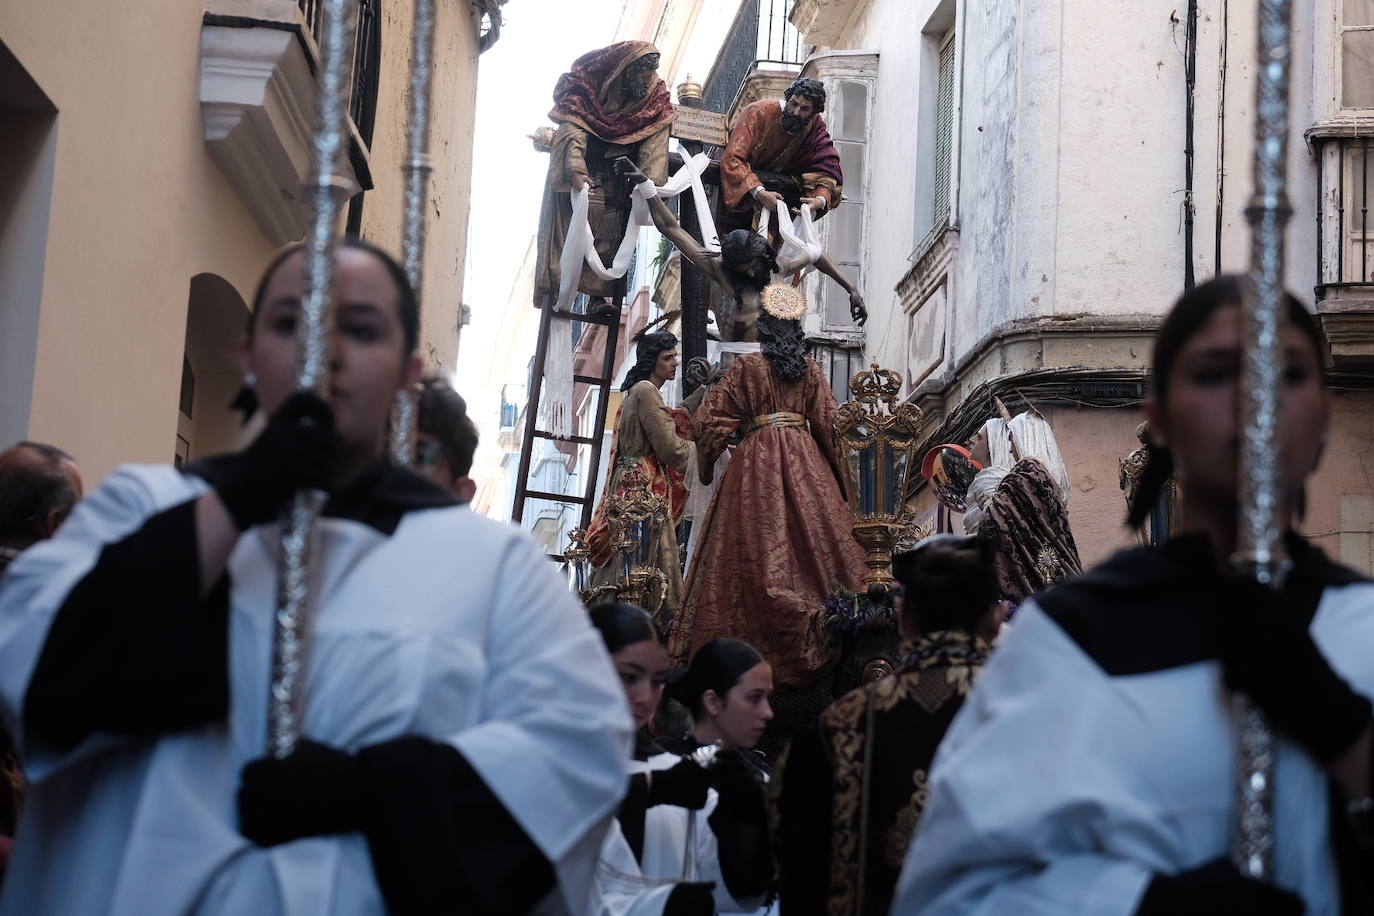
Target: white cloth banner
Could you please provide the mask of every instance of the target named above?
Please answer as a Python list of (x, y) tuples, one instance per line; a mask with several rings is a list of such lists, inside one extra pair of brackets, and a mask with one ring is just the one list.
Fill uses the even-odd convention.
[[(705, 250), (719, 253), (720, 245), (701, 176), (711, 159), (703, 152), (689, 158), (664, 186), (656, 187), (650, 180), (637, 184), (632, 193), (631, 215), (620, 245), (609, 268), (603, 264), (595, 248), (595, 239), (588, 220), (589, 192), (587, 187), (571, 190), (572, 214), (559, 263), (560, 287), (555, 309), (569, 310), (576, 295), (583, 261), (602, 280), (620, 279), (626, 273), (638, 242), (639, 229), (654, 225), (647, 201), (654, 196), (674, 198), (690, 188), (692, 192)], [(572, 435), (573, 369), (571, 351), (571, 320), (553, 317), (540, 415), (545, 428), (554, 437), (565, 439)], [(565, 358), (560, 347), (569, 350)]]
[(647, 200), (655, 196), (673, 198), (690, 189), (693, 195), (705, 250), (719, 253), (720, 246), (705, 190), (700, 176), (711, 161), (704, 152), (688, 158), (663, 187), (657, 187), (648, 181), (637, 184), (632, 193), (631, 216), (621, 243), (609, 267), (603, 264), (595, 248), (595, 240), (587, 218), (590, 191), (586, 188), (571, 190), (572, 216), (560, 262), (560, 291), (556, 307), (567, 309), (576, 295), (580, 262), (584, 262), (602, 280), (614, 280), (625, 276), (638, 241), (638, 228), (653, 226)]
[[(785, 202), (779, 197), (776, 210), (778, 228), (783, 241), (778, 257), (779, 265), (803, 257), (804, 263), (798, 274), (804, 274), (824, 253), (817, 236), (810, 204), (803, 204), (796, 220), (791, 218)], [(765, 208), (762, 212), (758, 232), (766, 238), (768, 233), (773, 213)]]

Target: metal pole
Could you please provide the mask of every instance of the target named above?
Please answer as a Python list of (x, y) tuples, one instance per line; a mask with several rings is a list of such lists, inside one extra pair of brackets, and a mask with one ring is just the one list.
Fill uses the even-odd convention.
[[(335, 235), (348, 185), (336, 172), (346, 144), (345, 117), (353, 16), (358, 0), (324, 0), (316, 132), (313, 145), (313, 177), (309, 190), (314, 210), (311, 231), (305, 248), (304, 283), (298, 339), (298, 363), (295, 384), (298, 390), (321, 390), (327, 378), (329, 334), (327, 320), (334, 265)], [(283, 515), (269, 708), (268, 751), (279, 759), (292, 753), (300, 733), (306, 668), (306, 630), (310, 599), (311, 549), (315, 519), (324, 501), (323, 492), (301, 490)]]
[[(422, 274), (426, 237), (426, 207), (429, 178), (432, 170), (429, 155), (435, 14), (435, 0), (415, 0), (415, 8), (410, 76), (409, 122), (407, 130), (408, 154), (403, 166), (404, 186), (402, 251), (405, 271), (417, 298), (421, 303)], [(396, 465), (405, 466), (412, 464), (414, 449), (413, 443), (416, 418), (416, 400), (414, 391), (407, 389), (397, 393), (392, 416), (391, 459)]]
[[(1285, 292), (1283, 279), (1285, 226), (1292, 212), (1286, 193), (1289, 75), (1291, 51), (1291, 0), (1260, 0), (1256, 119), (1255, 192), (1246, 211), (1252, 230), (1250, 302), (1244, 312), (1244, 350), (1240, 397), (1242, 438), (1237, 549), (1231, 560), (1238, 571), (1269, 587), (1280, 588), (1288, 566), (1282, 539), (1287, 523), (1278, 462), (1278, 401), (1282, 356), (1279, 338)], [(1238, 694), (1234, 700), (1240, 732), (1235, 826), (1231, 854), (1242, 872), (1255, 879), (1273, 880), (1273, 777), (1275, 753), (1274, 737), (1260, 711)]]

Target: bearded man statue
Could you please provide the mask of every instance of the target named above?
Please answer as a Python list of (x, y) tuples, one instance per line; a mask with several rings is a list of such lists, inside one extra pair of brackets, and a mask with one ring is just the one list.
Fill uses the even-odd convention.
[[(627, 40), (581, 55), (556, 83), (550, 119), (558, 125), (551, 142), (550, 159), (542, 205), (537, 254), (534, 305), (539, 308), (546, 296), (556, 300), (560, 286), (560, 261), (571, 218), (570, 191), (590, 187), (588, 219), (602, 263), (609, 264), (624, 235), (630, 211), (629, 182), (611, 168), (617, 157), (629, 157), (651, 180), (663, 185), (667, 177), (669, 131), (674, 112), (666, 85), (657, 72), (661, 55), (652, 43)], [(624, 294), (624, 280), (605, 281), (583, 264), (578, 290), (594, 297), (608, 298)]]
[(817, 217), (838, 205), (842, 198), (843, 177), (840, 160), (822, 116), (827, 97), (823, 85), (816, 79), (800, 77), (785, 91), (783, 100), (767, 99), (747, 105), (731, 132), (721, 160), (720, 178), (726, 212), (718, 228), (725, 229), (751, 226), (756, 205), (774, 211), (780, 198), (794, 209), (808, 202)]

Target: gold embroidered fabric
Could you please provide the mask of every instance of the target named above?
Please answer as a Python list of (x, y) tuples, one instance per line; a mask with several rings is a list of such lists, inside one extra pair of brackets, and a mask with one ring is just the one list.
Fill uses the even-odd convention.
[(736, 359), (722, 380), (712, 388), (694, 419), (699, 466), (711, 467), (741, 425), (761, 415), (788, 414), (803, 417), (810, 426), (788, 425), (759, 429), (737, 446), (701, 524), (699, 545), (687, 578), (682, 605), (670, 631), (670, 652), (676, 664), (686, 664), (696, 648), (719, 635), (751, 642), (773, 666), (775, 684), (792, 686), (810, 682), (826, 665), (834, 654), (823, 634), (824, 601), (836, 582), (854, 589), (865, 574), (864, 552), (852, 534), (853, 517), (842, 490), (831, 428), (836, 402), (819, 365), (809, 359), (803, 379), (783, 384), (773, 374), (769, 360), (760, 354), (746, 354)]
[(980, 671), (988, 649), (986, 643), (962, 631), (940, 631), (919, 639), (894, 674), (847, 694), (821, 714), (819, 725), (830, 760), (833, 779), (828, 908), (831, 916), (887, 913), (906, 851), (927, 799), (927, 774), (938, 744)]
[(806, 418), (799, 414), (783, 412), (756, 416), (743, 427), (743, 435), (746, 437), (762, 429), (778, 429), (791, 427), (806, 428)]

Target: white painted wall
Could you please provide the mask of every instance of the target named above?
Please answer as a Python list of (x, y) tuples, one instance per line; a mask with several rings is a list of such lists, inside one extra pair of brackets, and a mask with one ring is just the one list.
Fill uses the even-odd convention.
[[(916, 207), (931, 198), (933, 126), (916, 115), (930, 106), (936, 74), (927, 27), (943, 31), (942, 14), (955, 16), (961, 58), (956, 89), (956, 163), (951, 219), (959, 227), (959, 252), (951, 268), (947, 358), (937, 373), (948, 371), (995, 328), (1013, 319), (1059, 315), (1163, 313), (1183, 288), (1183, 240), (1186, 0), (1064, 0), (1054, 3), (947, 0), (947, 10), (936, 0), (869, 0), (836, 47), (878, 51), (880, 61), (870, 151), (872, 181), (866, 297), (871, 315), (867, 330), (867, 356), (889, 366), (907, 366), (909, 326), (893, 289), (910, 267), (909, 257), (925, 232), (916, 228)], [(1248, 260), (1249, 232), (1242, 212), (1250, 193), (1255, 29), (1253, 3), (1201, 0), (1195, 121), (1194, 268), (1199, 282), (1214, 274), (1218, 162), (1219, 59), (1223, 11), (1229, 16), (1222, 201), (1222, 270), (1241, 270)], [(1315, 167), (1301, 134), (1330, 104), (1314, 105), (1314, 95), (1329, 97), (1331, 0), (1296, 7), (1289, 178), (1294, 212), (1288, 235), (1288, 284), (1308, 301), (1315, 279)]]

